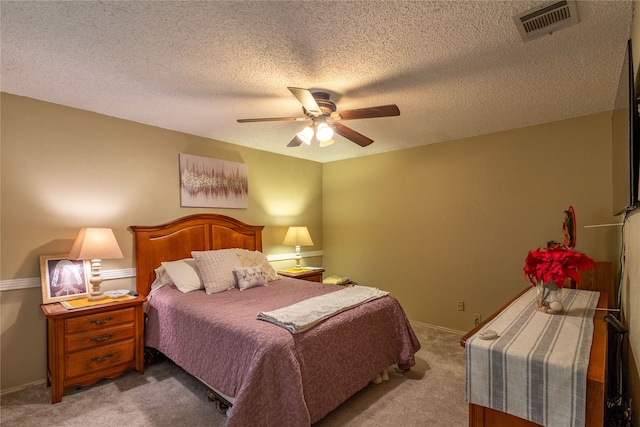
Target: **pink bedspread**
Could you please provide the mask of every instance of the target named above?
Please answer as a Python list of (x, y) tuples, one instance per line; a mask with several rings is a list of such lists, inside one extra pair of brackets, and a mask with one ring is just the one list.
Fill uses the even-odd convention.
[(317, 421), (365, 386), (382, 370), (395, 363), (403, 370), (415, 365), (414, 356), (420, 346), (401, 306), (395, 298), (388, 296), (364, 304), (330, 318), (306, 332), (294, 335), (282, 328), (256, 318), (257, 312), (277, 309), (314, 296), (336, 291), (342, 287), (285, 278), (272, 282), (267, 286), (240, 291), (236, 289), (212, 295), (199, 291), (183, 294), (173, 288), (163, 288), (154, 295), (150, 303), (145, 345), (159, 350), (188, 372), (220, 391), (237, 399), (227, 413), (227, 426), (307, 426)]

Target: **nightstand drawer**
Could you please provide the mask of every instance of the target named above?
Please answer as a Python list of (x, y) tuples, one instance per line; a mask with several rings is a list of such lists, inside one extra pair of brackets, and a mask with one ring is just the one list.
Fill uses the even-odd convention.
[(112, 366), (131, 361), (134, 359), (134, 354), (135, 342), (133, 338), (131, 340), (103, 346), (94, 349), (68, 354), (66, 358), (66, 379), (88, 374), (92, 372), (108, 368)]
[(93, 314), (67, 319), (65, 323), (66, 334), (78, 333), (108, 327), (122, 323), (133, 322), (135, 318), (135, 308), (129, 308), (127, 309), (115, 310), (101, 313)]
[(132, 338), (134, 337), (134, 323), (133, 322), (126, 324), (126, 323), (118, 326), (95, 330), (82, 333), (73, 334), (65, 336), (65, 346), (66, 352), (72, 352), (101, 346)]

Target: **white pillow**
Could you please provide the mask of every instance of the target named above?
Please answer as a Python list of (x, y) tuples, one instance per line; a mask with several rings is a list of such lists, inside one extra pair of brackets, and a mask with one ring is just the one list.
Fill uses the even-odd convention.
[(160, 266), (154, 270), (156, 274), (156, 278), (151, 286), (151, 290), (159, 289), (164, 286), (173, 284), (171, 280), (164, 267)]
[(220, 249), (222, 250), (200, 251), (193, 251), (191, 253), (195, 260), (203, 281), (206, 293), (211, 294), (228, 290), (235, 287), (235, 279), (233, 271), (236, 267), (242, 267), (234, 249)]
[(242, 266), (245, 267), (260, 266), (262, 269), (268, 281), (272, 281), (277, 279), (278, 275), (275, 269), (271, 265), (267, 259), (264, 254), (259, 251), (251, 251), (244, 249), (236, 248), (236, 253), (239, 259)]
[(238, 287), (241, 291), (247, 289), (258, 286), (267, 286), (268, 282), (266, 276), (263, 271), (262, 267), (258, 266), (252, 267), (245, 267), (235, 268), (234, 273)]
[(184, 293), (205, 288), (194, 259), (192, 258), (188, 258), (180, 260), (168, 262), (162, 262), (161, 265), (165, 268), (166, 273), (177, 288)]

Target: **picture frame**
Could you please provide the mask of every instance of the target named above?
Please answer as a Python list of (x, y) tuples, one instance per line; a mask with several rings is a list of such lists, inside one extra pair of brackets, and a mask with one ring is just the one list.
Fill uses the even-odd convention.
[(69, 259), (69, 254), (40, 255), (40, 263), (42, 294), (43, 304), (88, 297), (90, 290), (89, 280), (91, 276), (91, 266), (89, 261), (85, 260), (73, 260)]

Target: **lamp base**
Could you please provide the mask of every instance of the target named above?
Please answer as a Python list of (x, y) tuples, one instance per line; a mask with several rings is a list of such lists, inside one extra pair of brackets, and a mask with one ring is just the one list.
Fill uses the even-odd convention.
[(102, 278), (100, 273), (101, 261), (100, 259), (91, 259), (91, 275), (90, 282), (92, 286), (92, 290), (88, 299), (90, 301), (96, 301), (101, 300), (105, 298), (100, 288), (102, 282)]
[(101, 292), (95, 293), (97, 292), (92, 292), (88, 298), (89, 301), (97, 301), (101, 300), (105, 298), (105, 295)]
[(296, 263), (294, 267), (294, 268), (298, 270), (302, 270), (303, 269), (301, 266), (301, 256), (299, 248), (299, 246), (296, 246), (295, 263)]

